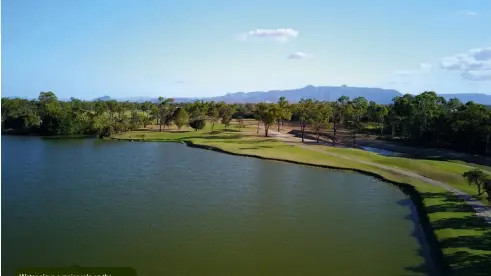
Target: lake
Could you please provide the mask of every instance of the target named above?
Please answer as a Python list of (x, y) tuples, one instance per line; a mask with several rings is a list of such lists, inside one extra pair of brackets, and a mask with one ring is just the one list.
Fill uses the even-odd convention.
[(427, 275), (433, 273), (426, 255), (427, 251), (411, 200), (397, 188), (374, 178), (359, 174), (228, 155), (172, 143), (147, 143), (99, 140), (52, 140), (29, 137), (2, 136), (2, 275), (19, 266), (127, 266), (135, 268), (140, 276), (151, 275), (215, 275), (282, 275), (372, 275), (376, 276)]

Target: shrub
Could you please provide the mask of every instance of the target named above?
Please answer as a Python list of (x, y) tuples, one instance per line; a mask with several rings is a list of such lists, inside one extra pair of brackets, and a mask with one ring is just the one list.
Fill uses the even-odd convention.
[(206, 121), (203, 119), (195, 119), (189, 122), (189, 126), (196, 130), (194, 131), (200, 130), (204, 128), (206, 124)]

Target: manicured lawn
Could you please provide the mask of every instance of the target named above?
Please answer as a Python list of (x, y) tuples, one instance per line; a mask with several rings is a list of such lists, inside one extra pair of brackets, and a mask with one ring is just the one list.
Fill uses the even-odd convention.
[[(470, 207), (442, 188), (430, 185), (419, 180), (390, 171), (353, 161), (324, 154), (281, 142), (271, 138), (266, 138), (247, 135), (234, 129), (230, 131), (223, 131), (221, 126), (214, 128), (220, 130), (212, 132), (208, 125), (203, 131), (170, 131), (158, 132), (138, 131), (125, 133), (113, 136), (119, 139), (143, 139), (147, 141), (172, 141), (176, 142), (189, 141), (195, 144), (215, 147), (231, 153), (241, 154), (317, 165), (348, 169), (354, 169), (379, 175), (385, 179), (394, 182), (408, 184), (415, 188), (420, 196), (430, 224), (443, 252), (445, 262), (449, 264), (452, 269), (454, 275), (488, 275), (491, 270), (491, 227), (475, 215)], [(475, 192), (467, 185), (460, 174), (469, 169), (457, 163), (429, 160), (421, 160), (396, 157), (386, 157), (361, 150), (326, 147), (322, 146), (323, 150), (330, 151), (359, 159), (389, 166), (399, 167), (449, 184), (463, 191)]]
[[(464, 172), (468, 171), (473, 167), (477, 167), (482, 169), (485, 171), (491, 171), (491, 167), (482, 166), (477, 166), (474, 164), (470, 164), (463, 162), (456, 163), (452, 162), (432, 160), (414, 159), (399, 157), (389, 157), (370, 152), (364, 150), (348, 148), (338, 148), (327, 146), (315, 146), (314, 146), (333, 153), (341, 154), (348, 157), (372, 162), (383, 165), (396, 167), (411, 171), (420, 175), (443, 182), (469, 194), (473, 195), (477, 195), (477, 189), (473, 186), (469, 185), (462, 176)], [(491, 206), (490, 202), (483, 196), (477, 198), (480, 198), (482, 202)]]
[(463, 165), (466, 166), (470, 166), (478, 168), (490, 174), (491, 174), (491, 166), (487, 166), (478, 164), (473, 164), (467, 163), (463, 161), (459, 160), (449, 160), (449, 162), (450, 162)]

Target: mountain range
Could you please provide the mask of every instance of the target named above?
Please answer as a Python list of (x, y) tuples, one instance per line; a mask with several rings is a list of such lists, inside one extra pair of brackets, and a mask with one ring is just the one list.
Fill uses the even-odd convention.
[[(396, 90), (390, 89), (359, 87), (349, 87), (345, 85), (341, 86), (316, 86), (310, 85), (305, 87), (297, 89), (245, 92), (228, 93), (224, 96), (192, 98), (174, 97), (176, 102), (191, 102), (197, 100), (215, 101), (216, 102), (223, 101), (227, 103), (247, 103), (270, 102), (277, 102), (281, 96), (285, 96), (287, 100), (293, 103), (299, 101), (303, 98), (309, 98), (324, 101), (334, 101), (343, 95), (347, 96), (351, 99), (358, 97), (364, 97), (369, 101), (373, 101), (379, 104), (387, 104), (391, 103), (393, 98), (404, 95)], [(491, 105), (491, 95), (472, 93), (462, 93), (458, 94), (438, 94), (446, 99), (457, 98), (464, 103), (471, 101), (486, 105)], [(132, 97), (130, 98), (118, 98), (117, 101), (125, 101), (142, 102), (146, 101), (157, 102), (158, 98), (148, 97)], [(113, 100), (110, 96), (103, 96), (94, 100)]]

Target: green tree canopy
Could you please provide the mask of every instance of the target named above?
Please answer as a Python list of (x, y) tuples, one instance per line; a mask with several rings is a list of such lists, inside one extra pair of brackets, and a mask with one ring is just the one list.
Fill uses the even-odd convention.
[(173, 119), (173, 120), (175, 124), (178, 128), (179, 130), (184, 126), (189, 123), (189, 116), (185, 109), (180, 107), (179, 107), (174, 114)]
[(204, 128), (206, 124), (206, 120), (204, 119), (194, 119), (189, 122), (190, 127), (191, 127), (196, 130), (194, 131), (200, 130)]

